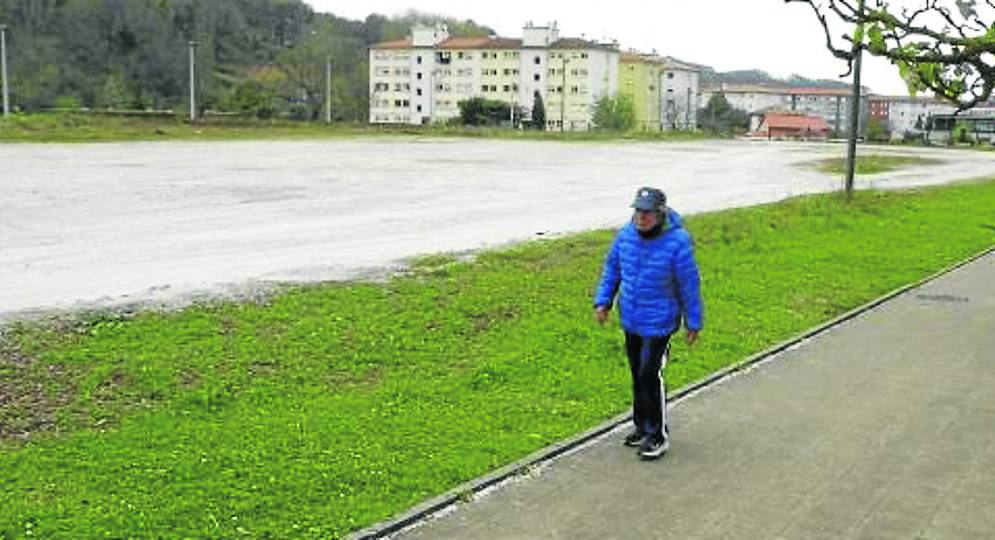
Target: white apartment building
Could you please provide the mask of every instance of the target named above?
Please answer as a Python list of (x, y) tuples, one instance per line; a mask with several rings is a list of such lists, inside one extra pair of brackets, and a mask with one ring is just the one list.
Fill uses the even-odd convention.
[(661, 97), (660, 113), (661, 117), (661, 127), (662, 131), (679, 130), (697, 130), (697, 113), (699, 98), (699, 70), (666, 57), (660, 79)]
[(540, 27), (529, 24), (524, 28), (522, 40), (498, 37), (451, 37), (446, 27), (415, 27), (407, 39), (377, 44), (370, 48), (370, 122), (376, 124), (409, 124), (418, 125), (445, 121), (459, 116), (458, 102), (475, 97), (502, 101), (531, 113), (536, 91), (543, 97), (548, 129), (583, 130), (590, 128), (593, 105), (600, 97), (617, 93), (618, 44), (601, 44), (581, 39), (561, 39), (556, 24)]
[[(843, 133), (848, 132), (850, 104), (852, 100), (852, 91), (846, 88), (796, 87), (778, 87), (759, 85), (745, 85), (723, 84), (721, 86), (703, 89), (698, 106), (704, 108), (713, 95), (722, 93), (732, 107), (752, 114), (776, 111), (784, 111), (801, 112), (821, 117), (829, 124), (831, 130)], [(865, 88), (860, 103), (860, 131), (865, 126), (868, 114), (868, 100)]]
[(948, 102), (933, 98), (919, 98), (907, 96), (887, 97), (888, 104), (887, 109), (888, 122), (887, 120), (888, 130), (894, 138), (903, 138), (908, 135), (922, 133), (926, 128), (928, 120), (931, 116), (938, 115), (951, 114), (956, 110), (956, 106)]

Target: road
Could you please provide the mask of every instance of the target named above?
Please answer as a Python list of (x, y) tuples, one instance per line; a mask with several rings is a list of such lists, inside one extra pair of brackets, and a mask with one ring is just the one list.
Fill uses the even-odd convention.
[[(253, 142), (183, 142), (74, 145), (0, 143), (0, 320), (47, 311), (130, 304), (176, 305), (199, 297), (249, 293), (273, 282), (307, 282), (383, 274), (410, 257), (433, 252), (475, 250), (547, 235), (617, 225), (627, 219), (627, 206), (636, 187), (649, 184), (663, 188), (678, 211), (692, 213), (777, 200), (790, 196), (834, 189), (840, 181), (797, 164), (843, 153), (843, 145), (730, 141), (675, 143), (570, 143), (519, 141), (372, 138), (360, 140)], [(876, 176), (858, 186), (900, 187), (995, 175), (995, 154), (930, 149), (902, 151), (938, 157), (945, 163)]]

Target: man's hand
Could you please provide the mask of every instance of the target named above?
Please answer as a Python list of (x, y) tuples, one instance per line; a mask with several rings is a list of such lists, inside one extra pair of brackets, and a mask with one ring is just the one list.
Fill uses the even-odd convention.
[(692, 346), (696, 343), (698, 339), (699, 331), (695, 330), (687, 330), (686, 335), (686, 339), (688, 346)]
[(606, 308), (602, 307), (596, 307), (594, 312), (595, 318), (598, 324), (604, 325), (608, 318), (610, 312)]

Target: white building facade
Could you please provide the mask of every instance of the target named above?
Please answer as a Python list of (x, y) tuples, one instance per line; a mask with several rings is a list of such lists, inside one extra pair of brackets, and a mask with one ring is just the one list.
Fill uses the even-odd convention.
[(666, 58), (658, 86), (661, 90), (660, 99), (661, 130), (665, 131), (678, 130), (697, 130), (697, 112), (699, 100), (699, 71), (695, 68), (680, 63), (672, 59)]
[(926, 129), (930, 116), (951, 114), (956, 110), (956, 106), (948, 102), (928, 97), (921, 98), (911, 97), (888, 97), (888, 130), (893, 138), (902, 138), (921, 135)]
[[(699, 107), (705, 107), (712, 96), (718, 93), (723, 94), (732, 107), (751, 114), (785, 111), (805, 113), (823, 118), (829, 125), (831, 130), (841, 134), (848, 132), (852, 91), (845, 88), (778, 87), (758, 85), (742, 85), (725, 84), (703, 90)], [(866, 124), (868, 113), (868, 99), (866, 88), (860, 101), (860, 132)]]
[(524, 28), (522, 40), (497, 37), (451, 37), (445, 27), (414, 27), (410, 38), (376, 45), (370, 48), (370, 107), (369, 122), (375, 124), (405, 124), (420, 125), (447, 121), (459, 116), (459, 102), (476, 97), (505, 102), (530, 114), (536, 92), (542, 97), (547, 121), (547, 129), (585, 130), (590, 128), (594, 104), (601, 96), (616, 94), (619, 55), (616, 44), (602, 44), (580, 39), (561, 39), (555, 24), (541, 27), (529, 25)]

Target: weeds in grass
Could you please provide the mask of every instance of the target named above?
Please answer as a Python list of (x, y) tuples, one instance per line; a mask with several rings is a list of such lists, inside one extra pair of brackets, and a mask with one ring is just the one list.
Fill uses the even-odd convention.
[[(157, 537), (337, 537), (372, 523), (620, 413), (629, 406), (628, 373), (617, 327), (601, 328), (591, 320), (590, 299), (612, 231), (600, 231), (478, 254), (472, 261), (460, 262), (447, 255), (417, 260), (413, 271), (384, 283), (338, 283), (293, 287), (260, 303), (216, 302), (169, 313), (99, 314), (14, 325), (4, 331), (0, 357), (0, 478), (0, 538)], [(693, 351), (676, 342), (666, 376), (671, 389), (697, 380), (770, 345), (995, 243), (991, 210), (995, 205), (995, 181), (907, 192), (858, 192), (850, 202), (834, 194), (687, 218), (702, 274), (707, 326)]]

